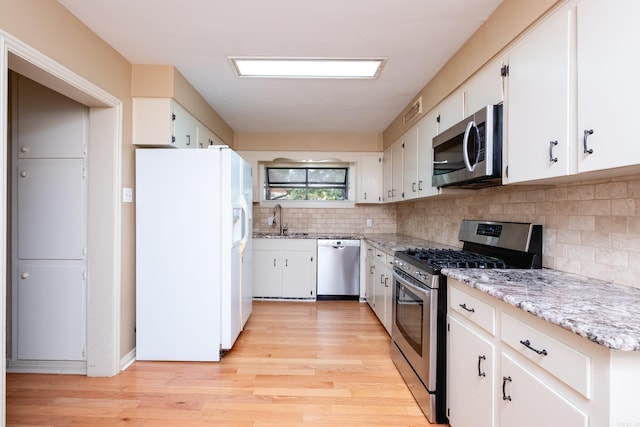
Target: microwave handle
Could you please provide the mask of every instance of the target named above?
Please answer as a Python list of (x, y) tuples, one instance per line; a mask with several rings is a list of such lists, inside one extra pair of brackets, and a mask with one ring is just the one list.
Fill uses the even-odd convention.
[(465, 164), (467, 168), (470, 172), (473, 172), (475, 168), (477, 163), (471, 165), (468, 153), (468, 143), (470, 131), (473, 127), (477, 133), (477, 126), (473, 120), (468, 123), (464, 134), (463, 143), (463, 156)]

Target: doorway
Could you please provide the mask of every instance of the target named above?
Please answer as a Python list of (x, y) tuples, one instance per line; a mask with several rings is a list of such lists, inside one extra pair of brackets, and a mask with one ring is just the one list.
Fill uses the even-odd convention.
[[(120, 371), (120, 307), (121, 193), (122, 101), (10, 35), (0, 32), (0, 120), (4, 129), (8, 119), (8, 72), (11, 70), (88, 107), (88, 150), (93, 156), (88, 161), (87, 217), (86, 338), (86, 373), (90, 376), (113, 376)], [(5, 201), (0, 213), (0, 228), (2, 232), (0, 244), (0, 268), (2, 303), (1, 343), (5, 361), (0, 369), (0, 376), (3, 382), (6, 369), (7, 318), (6, 313), (7, 279), (7, 257), (9, 221), (8, 211), (9, 201), (6, 180), (9, 172), (6, 167), (9, 153), (6, 149), (0, 151), (0, 163), (3, 169), (0, 173), (0, 201)], [(0, 136), (4, 147), (8, 147), (7, 132), (3, 131)], [(3, 407), (0, 416), (4, 417), (4, 387), (0, 387), (1, 398)]]
[(10, 72), (11, 154), (9, 158), (9, 180), (11, 184), (11, 255), (8, 264), (10, 269), (11, 297), (8, 301), (11, 325), (8, 370), (12, 372), (37, 372), (86, 374), (86, 326), (87, 230), (88, 108), (19, 74)]

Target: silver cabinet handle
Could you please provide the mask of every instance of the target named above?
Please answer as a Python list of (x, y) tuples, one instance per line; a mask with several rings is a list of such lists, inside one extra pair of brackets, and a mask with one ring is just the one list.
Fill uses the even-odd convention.
[(587, 129), (589, 130), (584, 130), (583, 142), (584, 154), (591, 154), (593, 153), (593, 149), (589, 149), (588, 146), (588, 137), (594, 133), (593, 129)]
[(423, 186), (422, 185), (423, 181), (421, 180), (419, 181), (418, 182), (418, 190), (421, 191), (423, 190)]
[(482, 355), (481, 355), (479, 356), (478, 357), (478, 376), (481, 377), (486, 377), (486, 373), (481, 369), (481, 363), (486, 360), (486, 356)]
[(553, 157), (553, 147), (558, 145), (558, 141), (550, 141), (549, 152), (549, 161), (552, 162), (557, 162), (558, 160), (558, 158), (557, 157)]
[(413, 184), (412, 182), (412, 192), (416, 192), (417, 190), (415, 181)]
[(28, 279), (30, 276), (31, 275), (27, 272), (25, 272), (21, 274), (21, 279)]

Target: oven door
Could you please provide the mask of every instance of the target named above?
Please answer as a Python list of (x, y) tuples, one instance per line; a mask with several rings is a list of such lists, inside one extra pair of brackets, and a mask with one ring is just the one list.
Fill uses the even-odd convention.
[(392, 333), (393, 340), (426, 387), (431, 392), (435, 391), (436, 385), (437, 349), (437, 324), (438, 304), (437, 289), (432, 289), (425, 285), (420, 283), (409, 277), (404, 276), (394, 268), (394, 284), (393, 293), (394, 297)]

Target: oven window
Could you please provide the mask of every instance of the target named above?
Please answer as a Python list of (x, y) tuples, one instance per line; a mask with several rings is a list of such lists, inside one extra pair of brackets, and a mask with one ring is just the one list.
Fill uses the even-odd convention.
[(423, 319), (424, 307), (424, 303), (423, 299), (401, 284), (397, 282), (396, 302), (396, 317), (395, 321), (398, 329), (418, 355), (422, 356)]

